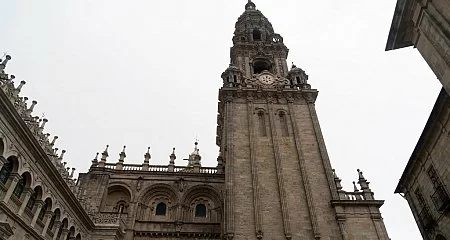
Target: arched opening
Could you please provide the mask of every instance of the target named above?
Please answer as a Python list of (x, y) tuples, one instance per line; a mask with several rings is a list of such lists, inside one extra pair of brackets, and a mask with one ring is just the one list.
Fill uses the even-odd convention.
[(173, 203), (177, 203), (178, 201), (177, 195), (174, 191), (169, 185), (163, 184), (154, 184), (151, 188), (147, 189), (140, 201), (139, 207), (138, 214), (137, 218), (142, 221), (168, 221), (175, 220), (172, 218), (176, 217), (175, 210), (177, 210), (172, 207)]
[(52, 200), (49, 198), (47, 198), (44, 202), (44, 204), (41, 209), (38, 216), (38, 220), (42, 221), (44, 217), (46, 212), (50, 210), (51, 210), (52, 206)]
[(71, 228), (70, 226), (69, 233), (68, 232), (67, 236), (66, 240), (69, 240), (74, 238), (75, 232), (75, 228), (73, 225)]
[(161, 203), (158, 204), (156, 208), (155, 215), (160, 216), (165, 216), (167, 211), (167, 206), (166, 204), (161, 202)]
[(264, 59), (258, 59), (254, 61), (253, 66), (253, 70), (254, 74), (258, 74), (263, 72), (264, 71), (271, 71), (271, 64), (268, 60)]
[(207, 210), (205, 204), (197, 204), (195, 208), (195, 217), (206, 217), (206, 214)]
[(64, 218), (62, 221), (62, 223), (59, 228), (58, 230), (56, 239), (60, 239), (62, 232), (65, 228), (66, 230), (68, 226), (68, 222), (67, 218)]
[(260, 31), (261, 30), (255, 29), (254, 29), (252, 33), (253, 39), (255, 41), (261, 41), (262, 39), (262, 35)]
[(447, 240), (443, 235), (439, 234), (438, 234), (435, 239), (436, 240)]
[(33, 192), (30, 197), (27, 203), (25, 210), (32, 211), (35, 204), (36, 200), (41, 199), (42, 195), (42, 188), (40, 186), (36, 186), (33, 191)]
[(0, 138), (0, 156), (2, 156), (4, 152), (5, 147), (4, 146), (3, 140), (4, 139)]
[(8, 158), (6, 163), (3, 166), (0, 171), (0, 182), (4, 184), (6, 184), (11, 174), (14, 170), (14, 166), (16, 161), (14, 161), (15, 159), (16, 158), (12, 156)]
[(75, 239), (76, 240), (81, 240), (81, 235), (82, 234), (78, 233)]
[(281, 128), (282, 137), (283, 136), (288, 136), (288, 130), (286, 114), (282, 111), (280, 112), (279, 113), (279, 117)]
[(20, 198), (25, 188), (26, 187), (30, 185), (31, 179), (31, 175), (27, 172), (26, 172), (22, 174), (21, 177), (17, 183), (13, 191), (13, 195), (18, 198)]
[(258, 111), (258, 117), (259, 129), (260, 135), (264, 137), (267, 136), (266, 126), (265, 115), (264, 111)]
[(131, 195), (127, 188), (120, 186), (116, 185), (118, 186), (113, 186), (108, 188), (108, 194), (102, 210), (104, 212), (127, 213), (128, 206), (131, 199)]
[(48, 228), (47, 232), (48, 231), (52, 232), (53, 230), (54, 225), (55, 221), (59, 220), (60, 218), (60, 209), (58, 208), (57, 210), (56, 208), (52, 216), (49, 224)]

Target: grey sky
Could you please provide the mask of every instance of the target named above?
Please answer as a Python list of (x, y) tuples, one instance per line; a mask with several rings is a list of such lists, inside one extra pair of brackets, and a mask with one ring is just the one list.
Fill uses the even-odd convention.
[[(79, 171), (86, 172), (96, 152), (102, 152), (106, 144), (111, 144), (109, 162), (116, 162), (123, 145), (127, 145), (126, 163), (141, 163), (147, 146), (151, 146), (152, 164), (168, 164), (171, 147), (177, 147), (177, 165), (187, 164), (183, 160), (192, 151), (194, 139), (198, 136), (203, 165), (215, 166), (218, 149), (215, 145), (216, 118), (218, 89), (221, 84), (220, 75), (229, 63), (229, 50), (236, 20), (244, 10), (245, 0), (227, 0), (117, 1), (113, 0), (43, 1), (0, 1), (2, 11), (0, 49), (13, 56), (6, 71), (27, 82), (22, 95), (38, 101), (34, 114), (41, 116), (44, 112), (49, 121), (45, 130), (60, 137), (57, 144), (60, 149), (67, 149), (66, 160)], [(377, 198), (386, 200), (382, 212), (390, 237), (394, 240), (402, 239), (417, 240), (421, 238), (406, 201), (393, 193), (395, 187), (425, 124), (440, 88), (438, 81), (418, 52), (412, 48), (383, 52), (396, 1), (392, 0), (365, 1), (357, 0), (339, 1), (255, 0), (257, 7), (271, 21), (276, 32), (282, 35), (290, 52), (288, 60), (305, 70), (309, 76), (309, 83), (320, 91), (317, 103), (317, 110), (332, 164), (347, 190), (352, 190), (351, 181), (358, 179), (356, 169), (361, 168)]]

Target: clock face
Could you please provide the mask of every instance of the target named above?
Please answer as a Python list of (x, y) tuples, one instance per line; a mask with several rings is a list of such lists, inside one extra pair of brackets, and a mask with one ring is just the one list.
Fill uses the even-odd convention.
[(263, 74), (265, 75), (261, 75), (259, 78), (259, 81), (264, 84), (272, 84), (275, 80), (273, 76), (267, 74)]

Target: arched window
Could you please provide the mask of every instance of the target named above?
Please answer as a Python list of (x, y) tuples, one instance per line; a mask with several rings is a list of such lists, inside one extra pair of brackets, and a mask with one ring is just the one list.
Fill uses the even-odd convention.
[(261, 41), (262, 39), (261, 33), (258, 29), (254, 29), (253, 32), (253, 40), (256, 41)]
[(259, 131), (261, 136), (267, 136), (266, 128), (265, 117), (265, 113), (263, 111), (259, 111), (258, 113), (258, 117)]
[(29, 199), (27, 203), (26, 208), (31, 211), (32, 210), (36, 200), (37, 194), (36, 192), (33, 192)]
[(155, 215), (160, 216), (165, 216), (166, 214), (167, 208), (166, 204), (161, 202), (161, 203), (158, 204), (156, 208)]
[(13, 169), (13, 164), (12, 160), (9, 159), (7, 163), (4, 164), (0, 171), (0, 182), (3, 182), (1, 183), (6, 184)]
[(56, 219), (56, 214), (53, 214), (50, 221), (48, 228), (50, 231), (52, 230)]
[(263, 73), (261, 72), (265, 71), (265, 70), (270, 72), (271, 68), (271, 64), (268, 60), (264, 59), (258, 59), (253, 62), (253, 73), (256, 74)]
[(45, 201), (43, 206), (40, 211), (38, 216), (38, 220), (42, 221), (44, 217), (46, 212), (50, 209), (51, 205), (50, 206), (51, 202), (51, 201), (48, 197)]
[(21, 178), (16, 185), (13, 192), (13, 195), (17, 197), (18, 199), (22, 195), (23, 191), (24, 190), (27, 179), (26, 175), (22, 175)]
[(284, 112), (279, 112), (279, 117), (281, 128), (282, 137), (283, 136), (288, 136), (288, 129), (286, 115)]
[(197, 204), (195, 210), (195, 217), (206, 217), (206, 206), (203, 204)]

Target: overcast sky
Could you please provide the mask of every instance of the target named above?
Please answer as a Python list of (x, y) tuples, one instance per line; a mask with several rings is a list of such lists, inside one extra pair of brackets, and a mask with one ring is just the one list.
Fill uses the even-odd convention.
[[(221, 74), (229, 65), (229, 50), (236, 20), (243, 13), (246, 0), (225, 0), (117, 1), (113, 0), (43, 1), (14, 1), (0, 0), (2, 16), (0, 23), (0, 51), (12, 55), (13, 59), (8, 65), (7, 72), (27, 82), (21, 95), (38, 101), (34, 114), (50, 119), (45, 130), (60, 137), (56, 145), (61, 149), (68, 149), (65, 160), (79, 172), (86, 172), (96, 152), (102, 152), (106, 144), (111, 145), (109, 162), (116, 162), (123, 145), (127, 145), (126, 163), (142, 163), (147, 146), (151, 146), (152, 164), (168, 164), (172, 147), (176, 147), (177, 165), (186, 165), (182, 158), (187, 158), (197, 136), (204, 166), (215, 166), (218, 153), (215, 141), (218, 90), (221, 85)], [(331, 162), (347, 190), (352, 190), (351, 182), (357, 179), (357, 167), (362, 170), (377, 198), (387, 200), (381, 210), (390, 238), (416, 240), (422, 239), (406, 200), (393, 192), (421, 133), (440, 89), (440, 84), (416, 49), (409, 48), (388, 52), (384, 51), (396, 0), (363, 1), (359, 0), (335, 1), (255, 0), (257, 7), (271, 22), (276, 32), (282, 35), (290, 52), (288, 62), (293, 61), (309, 74), (309, 83), (320, 91), (316, 106)]]

